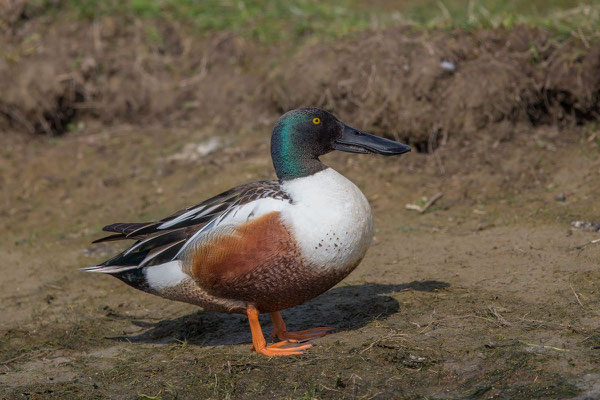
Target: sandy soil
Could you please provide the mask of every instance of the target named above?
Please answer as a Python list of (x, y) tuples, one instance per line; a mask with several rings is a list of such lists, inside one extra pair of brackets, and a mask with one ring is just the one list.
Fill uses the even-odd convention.
[[(0, 227), (3, 233), (0, 243), (0, 396), (8, 398), (332, 398), (425, 398), (432, 399), (477, 398), (600, 398), (600, 243), (575, 248), (598, 238), (599, 234), (569, 228), (572, 220), (597, 221), (600, 214), (600, 152), (593, 138), (594, 126), (566, 129), (518, 127), (512, 141), (452, 141), (431, 155), (412, 153), (399, 159), (333, 153), (324, 160), (354, 181), (368, 197), (375, 213), (376, 239), (360, 267), (336, 287), (308, 303), (282, 313), (291, 330), (330, 324), (335, 332), (312, 342), (316, 345), (303, 356), (271, 359), (251, 353), (249, 328), (244, 317), (213, 313), (139, 292), (110, 277), (83, 273), (77, 269), (105, 259), (119, 248), (106, 245), (90, 246), (105, 222), (154, 219), (242, 182), (274, 177), (268, 154), (269, 131), (277, 115), (272, 115), (253, 129), (221, 133), (208, 128), (199, 131), (121, 126), (95, 134), (70, 134), (59, 139), (29, 139), (5, 134), (1, 160)], [(423, 215), (405, 208), (406, 203), (420, 203), (439, 192), (444, 196)], [(554, 199), (564, 192), (565, 202)], [(262, 325), (269, 332), (269, 318)]]

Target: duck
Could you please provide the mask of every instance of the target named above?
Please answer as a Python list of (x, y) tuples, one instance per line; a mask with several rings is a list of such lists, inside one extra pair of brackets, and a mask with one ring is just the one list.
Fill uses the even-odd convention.
[[(273, 129), (271, 139), (271, 156), (277, 179), (243, 184), (154, 222), (114, 223), (102, 228), (111, 235), (97, 239), (93, 243), (123, 240), (136, 240), (132, 246), (104, 262), (83, 270), (90, 272), (109, 274), (137, 289), (168, 299), (187, 303), (225, 313), (247, 314), (252, 340), (251, 350), (270, 357), (303, 354), (311, 345), (308, 340), (322, 336), (334, 329), (324, 326), (293, 332), (288, 331), (280, 312), (303, 303), (329, 290), (356, 268), (365, 256), (373, 237), (373, 218), (371, 208), (365, 196), (354, 183), (320, 161), (319, 157), (335, 150), (358, 154), (401, 155), (412, 149), (407, 145), (350, 127), (326, 110), (309, 107), (291, 110), (280, 117)], [(269, 313), (273, 323), (272, 339), (278, 338), (279, 342), (267, 344), (259, 322), (259, 313)]]

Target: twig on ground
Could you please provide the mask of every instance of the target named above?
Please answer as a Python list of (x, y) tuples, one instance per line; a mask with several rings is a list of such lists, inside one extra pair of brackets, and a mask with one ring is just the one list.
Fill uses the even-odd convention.
[(492, 315), (497, 318), (501, 325), (508, 326), (512, 325), (498, 312), (498, 310), (492, 305), (488, 307), (488, 309), (491, 314)]
[(490, 322), (500, 327), (505, 326), (505, 324), (509, 324), (506, 320), (503, 324), (499, 321), (498, 321), (478, 315), (472, 314), (467, 314), (458, 316), (450, 317), (446, 317), (435, 320), (433, 320), (426, 326), (417, 333), (422, 334), (428, 330), (431, 326), (436, 325), (441, 322), (446, 322), (446, 321), (463, 319), (467, 318), (471, 318), (480, 319), (485, 321)]
[(36, 354), (32, 354), (32, 352), (26, 352), (19, 355), (8, 360), (1, 362), (0, 361), (0, 365), (6, 366), (15, 361), (20, 360), (27, 357), (40, 359), (50, 353), (49, 351), (43, 351), (40, 353)]
[(525, 322), (538, 324), (540, 326), (544, 326), (549, 328), (558, 329), (571, 329), (573, 332), (581, 334), (587, 334), (589, 331), (585, 328), (584, 328), (570, 324), (566, 324), (554, 323), (547, 321), (532, 319), (524, 318), (530, 313), (527, 313), (522, 317), (516, 319)]
[(393, 339), (398, 338), (401, 336), (405, 336), (405, 334), (398, 334), (394, 332), (393, 332), (389, 334), (381, 337), (372, 342), (372, 343), (360, 352), (360, 354), (362, 354), (370, 349), (377, 344), (385, 340)]
[(416, 204), (406, 204), (405, 208), (410, 210), (414, 210), (420, 212), (418, 213), (422, 214), (428, 209), (432, 206), (442, 197), (443, 197), (443, 193), (441, 192), (435, 195), (430, 199), (427, 202), (424, 206), (420, 206)]
[(29, 353), (23, 353), (18, 356), (12, 358), (8, 360), (1, 362), (0, 361), (0, 365), (7, 365), (15, 361), (30, 355)]
[(582, 308), (584, 308), (584, 306), (581, 301), (578, 295), (575, 291), (571, 283), (570, 286), (570, 287), (577, 301)]
[(530, 313), (526, 313), (523, 317), (519, 317), (514, 319), (508, 320), (498, 313), (497, 310), (492, 311), (492, 306), (488, 310), (497, 318), (495, 319), (474, 314), (468, 314), (457, 316), (440, 318), (436, 320), (432, 320), (429, 324), (419, 331), (418, 334), (422, 334), (435, 325), (452, 320), (458, 320), (468, 318), (480, 319), (494, 324), (499, 327), (511, 326), (520, 322), (531, 323), (536, 324), (540, 327), (544, 327), (554, 329), (569, 329), (578, 334), (587, 334), (588, 330), (584, 328), (570, 324), (564, 324), (525, 318)]
[(570, 249), (571, 250), (578, 250), (578, 252), (577, 256), (588, 246), (593, 244), (600, 243), (600, 238), (588, 242), (578, 246), (576, 246)]
[(319, 384), (320, 386), (326, 390), (330, 391), (334, 391), (340, 393), (345, 393), (341, 390), (337, 389), (323, 385), (324, 384)]
[(569, 352), (570, 350), (553, 346), (547, 345), (539, 345), (522, 341), (518, 341), (521, 343), (527, 346), (532, 347), (536, 347), (545, 349), (549, 350), (553, 350), (563, 352)]

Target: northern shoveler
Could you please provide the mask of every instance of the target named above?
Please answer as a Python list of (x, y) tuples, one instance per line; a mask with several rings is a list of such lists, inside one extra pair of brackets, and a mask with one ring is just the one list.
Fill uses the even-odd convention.
[[(288, 332), (279, 312), (313, 298), (328, 290), (354, 270), (363, 258), (371, 242), (373, 231), (372, 215), (369, 203), (357, 186), (340, 174), (322, 163), (318, 157), (335, 150), (357, 153), (373, 153), (385, 155), (397, 155), (411, 151), (409, 146), (369, 134), (344, 124), (329, 112), (316, 108), (300, 108), (284, 114), (275, 125), (271, 141), (271, 154), (278, 180), (255, 182), (241, 185), (156, 222), (144, 223), (117, 223), (106, 226), (102, 230), (115, 233), (94, 242), (133, 239), (137, 241), (130, 248), (101, 264), (84, 270), (110, 274), (136, 288), (165, 298), (189, 303), (223, 312), (248, 314), (254, 351), (268, 356), (301, 354), (312, 345), (297, 342), (324, 335), (333, 328), (321, 327), (298, 332)], [(259, 322), (259, 312), (270, 313), (273, 323), (273, 335), (282, 341), (267, 346)]]

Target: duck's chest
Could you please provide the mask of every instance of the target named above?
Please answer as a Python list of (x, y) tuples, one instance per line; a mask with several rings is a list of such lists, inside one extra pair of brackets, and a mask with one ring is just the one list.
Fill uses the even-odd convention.
[(370, 205), (361, 191), (350, 181), (332, 169), (328, 168), (313, 175), (285, 182), (281, 185), (293, 202), (281, 212), (282, 221), (291, 232), (304, 260), (314, 269), (325, 271), (326, 270), (352, 268), (356, 266), (364, 256), (371, 242), (373, 231), (373, 223)]

